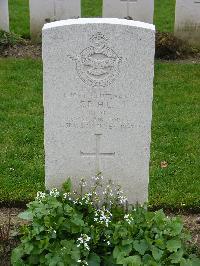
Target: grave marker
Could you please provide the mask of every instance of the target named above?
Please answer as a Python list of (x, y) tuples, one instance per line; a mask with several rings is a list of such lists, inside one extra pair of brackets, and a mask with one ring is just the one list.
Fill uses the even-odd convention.
[(185, 40), (194, 45), (196, 45), (200, 46), (200, 0), (177, 0), (176, 2), (176, 6), (175, 27), (175, 35), (179, 38)]
[(149, 168), (153, 87), (155, 32), (154, 26), (149, 24), (127, 20), (115, 19), (76, 19), (46, 24), (43, 29), (43, 55), (44, 77), (44, 105), (45, 137), (45, 165), (46, 187), (51, 188), (60, 185), (70, 176), (75, 184), (83, 177), (89, 178), (100, 172), (107, 178), (111, 179), (117, 184), (121, 184), (130, 201), (142, 203), (147, 200), (148, 190)]
[(81, 13), (81, 6), (80, 1), (82, 0), (29, 0), (30, 10), (30, 26), (31, 36), (32, 40), (39, 41), (41, 40), (41, 34), (42, 28), (45, 23), (53, 22), (54, 21), (67, 19), (71, 18), (80, 17)]
[(145, 22), (149, 23), (153, 23), (154, 7), (154, 0), (103, 0), (103, 17), (118, 18), (126, 18), (128, 17), (133, 19), (133, 20)]
[(8, 32), (9, 32), (9, 13), (8, 4), (8, 0), (0, 0), (0, 29), (5, 31)]

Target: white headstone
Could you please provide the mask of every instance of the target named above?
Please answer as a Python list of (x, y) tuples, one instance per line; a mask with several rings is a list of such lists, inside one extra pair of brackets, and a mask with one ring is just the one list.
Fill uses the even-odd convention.
[(154, 9), (154, 0), (103, 0), (103, 17), (118, 18), (122, 18), (129, 17), (136, 21), (140, 21), (149, 23), (153, 23)]
[(175, 35), (179, 38), (189, 41), (192, 44), (196, 44), (200, 46), (200, 0), (176, 0), (176, 7), (175, 28)]
[(8, 0), (0, 0), (0, 29), (5, 31), (9, 32), (9, 13), (8, 4)]
[(80, 17), (81, 15), (81, 0), (29, 0), (30, 10), (30, 26), (31, 36), (32, 40), (36, 40), (37, 41), (41, 40), (41, 36), (42, 28), (45, 23), (53, 22), (54, 21), (72, 18)]
[(47, 188), (59, 186), (69, 177), (73, 178), (75, 185), (81, 177), (91, 177), (100, 172), (106, 177), (113, 180), (117, 184), (121, 184), (130, 202), (143, 202), (147, 200), (148, 192), (150, 148), (154, 66), (154, 54), (155, 30), (154, 25), (119, 19), (94, 19), (90, 18), (62, 21), (46, 24), (43, 29), (43, 55), (44, 77), (44, 109), (45, 131), (45, 171)]

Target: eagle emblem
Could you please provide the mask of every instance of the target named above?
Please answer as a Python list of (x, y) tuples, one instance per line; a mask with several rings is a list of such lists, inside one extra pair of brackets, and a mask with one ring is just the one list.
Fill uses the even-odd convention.
[(74, 56), (68, 55), (76, 64), (76, 68), (78, 75), (83, 82), (90, 86), (97, 87), (104, 87), (110, 85), (116, 78), (119, 74), (119, 67), (121, 59), (112, 49), (107, 46), (107, 38), (102, 34), (98, 32), (97, 34), (93, 35), (90, 39), (92, 45), (86, 48), (81, 52), (79, 56)]

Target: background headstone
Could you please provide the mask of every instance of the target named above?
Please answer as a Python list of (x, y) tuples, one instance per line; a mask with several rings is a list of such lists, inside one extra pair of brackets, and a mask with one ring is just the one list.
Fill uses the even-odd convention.
[(192, 44), (199, 45), (200, 47), (200, 0), (176, 0), (176, 7), (175, 28), (175, 34), (177, 37), (187, 41)]
[(8, 4), (8, 0), (0, 0), (0, 29), (5, 31), (9, 32), (9, 13)]
[(153, 23), (154, 9), (154, 0), (103, 0), (103, 17), (118, 18), (122, 18), (129, 17), (133, 19), (133, 20), (145, 22), (149, 23)]
[(43, 25), (46, 23), (52, 22), (58, 20), (64, 20), (66, 19), (80, 17), (81, 15), (81, 0), (29, 0), (30, 8), (30, 26), (31, 36), (32, 40), (41, 40), (41, 34)]
[(45, 131), (45, 164), (46, 186), (50, 188), (61, 185), (68, 177), (72, 177), (75, 184), (82, 177), (91, 177), (100, 172), (107, 178), (111, 179), (117, 184), (121, 184), (130, 202), (143, 202), (147, 200), (148, 192), (152, 107), (154, 67), (154, 57), (155, 29), (153, 25), (128, 20), (114, 19), (102, 19), (79, 19), (56, 22), (45, 25), (43, 29), (43, 55), (44, 77), (44, 109)]

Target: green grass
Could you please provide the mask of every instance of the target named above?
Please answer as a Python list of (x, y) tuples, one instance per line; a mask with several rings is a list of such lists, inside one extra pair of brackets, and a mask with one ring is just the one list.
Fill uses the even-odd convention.
[[(199, 139), (200, 125), (199, 121), (200, 107), (199, 103), (200, 97), (200, 65), (159, 63), (161, 64), (156, 64), (156, 68), (154, 98), (153, 127), (152, 135), (151, 164), (150, 195), (151, 202), (154, 206), (158, 205), (180, 207), (186, 205), (186, 207), (200, 207), (200, 151), (200, 137)], [(168, 162), (168, 167), (161, 169), (160, 164), (161, 160)]]
[(162, 32), (173, 32), (174, 30), (175, 9), (175, 4), (176, 0), (154, 0), (155, 2), (154, 22), (154, 23), (156, 26), (156, 30)]
[[(11, 31), (23, 37), (29, 37), (30, 34), (29, 29), (29, 0), (9, 0), (10, 16)], [(162, 31), (172, 32), (174, 27), (174, 20), (175, 0), (155, 0), (155, 15), (154, 22), (156, 25), (157, 30)], [(101, 8), (103, 0), (82, 0), (82, 17), (102, 17), (102, 8)]]
[(10, 20), (10, 30), (15, 33), (25, 38), (29, 38), (30, 34), (29, 25), (29, 1), (27, 0), (9, 0), (9, 4)]
[(1, 130), (0, 139), (0, 197), (0, 201), (19, 200), (27, 200), (34, 196), (36, 190), (40, 190), (44, 188), (43, 175), (44, 177), (43, 156), (43, 119), (42, 96), (42, 74), (41, 63), (40, 61), (24, 60), (0, 60), (0, 118), (0, 126)]
[[(200, 80), (199, 76), (200, 70), (200, 65), (167, 63), (156, 63), (155, 74), (154, 104), (153, 113), (152, 145), (151, 150), (150, 196), (150, 201), (153, 206), (162, 206), (174, 208), (184, 207), (189, 208), (200, 207), (200, 181), (199, 177), (200, 169), (200, 140), (199, 136), (200, 126), (199, 119), (200, 107), (199, 103), (200, 95)], [(43, 139), (43, 119), (42, 96), (42, 66), (40, 60), (24, 60), (0, 59), (0, 126), (1, 130), (0, 139), (0, 149), (1, 153), (0, 160), (0, 201), (4, 202), (15, 201), (27, 201), (33, 198), (36, 191), (44, 189), (44, 162)], [(169, 166), (163, 170), (160, 166), (160, 161), (167, 161)]]
[(102, 15), (102, 4), (103, 0), (82, 0), (82, 17), (101, 17)]

